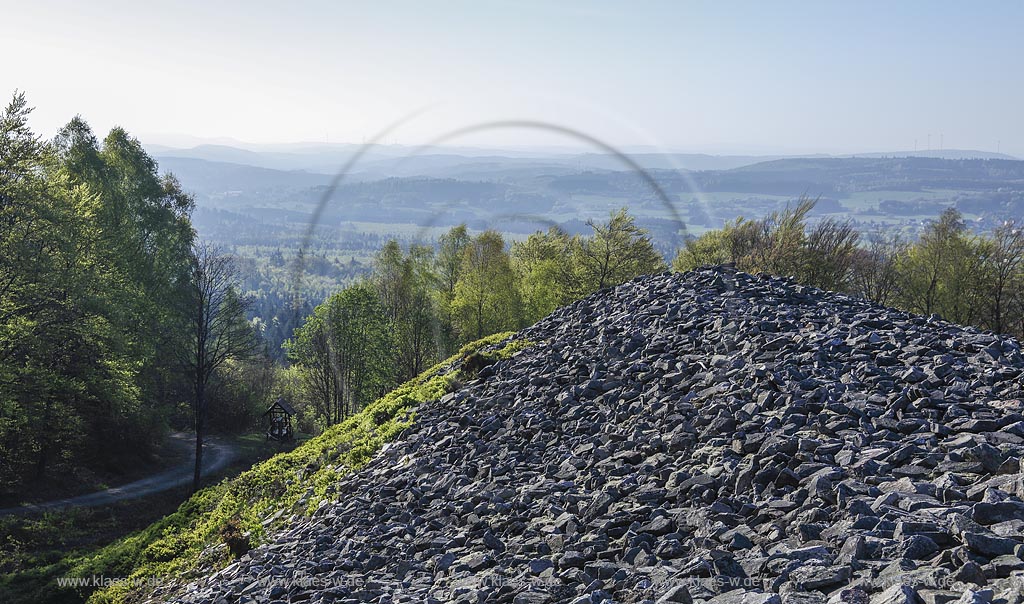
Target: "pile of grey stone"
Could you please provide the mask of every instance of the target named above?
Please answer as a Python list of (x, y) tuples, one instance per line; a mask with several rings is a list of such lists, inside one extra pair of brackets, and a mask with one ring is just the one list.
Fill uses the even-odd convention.
[(340, 476), (331, 500), (234, 563), (189, 585), (154, 594), (178, 602), (398, 602), (533, 603), (561, 602), (866, 603), (1024, 602), (1024, 356), (1015, 340), (776, 279), (715, 268), (643, 277), (565, 307), (516, 336), (535, 345), (485, 368), (453, 393), (418, 408), (416, 424), (358, 473)]

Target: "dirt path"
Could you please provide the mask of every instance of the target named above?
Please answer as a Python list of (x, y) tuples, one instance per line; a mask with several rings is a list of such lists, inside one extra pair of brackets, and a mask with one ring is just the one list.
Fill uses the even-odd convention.
[[(90, 507), (110, 504), (118, 501), (142, 497), (188, 484), (192, 481), (194, 468), (194, 452), (182, 463), (170, 469), (136, 481), (101, 491), (34, 504), (26, 504), (16, 507), (0, 509), (0, 515), (25, 514), (69, 507)], [(204, 475), (220, 470), (228, 464), (235, 456), (235, 449), (228, 444), (208, 438), (204, 445), (203, 467), (202, 471)], [(176, 446), (194, 449), (194, 435), (182, 433), (175, 433), (170, 436)]]

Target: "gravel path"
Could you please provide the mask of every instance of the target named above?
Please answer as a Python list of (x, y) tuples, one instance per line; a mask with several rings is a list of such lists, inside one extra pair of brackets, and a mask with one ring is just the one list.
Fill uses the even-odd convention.
[[(71, 507), (92, 507), (106, 505), (124, 500), (139, 498), (188, 484), (192, 481), (194, 468), (194, 453), (184, 462), (172, 468), (136, 481), (101, 491), (40, 503), (0, 509), (0, 516), (15, 514), (28, 514)], [(208, 439), (204, 446), (203, 473), (208, 475), (225, 467), (235, 456), (235, 449), (229, 444)], [(176, 432), (170, 436), (176, 446), (182, 447), (186, 450), (194, 449), (194, 435)]]

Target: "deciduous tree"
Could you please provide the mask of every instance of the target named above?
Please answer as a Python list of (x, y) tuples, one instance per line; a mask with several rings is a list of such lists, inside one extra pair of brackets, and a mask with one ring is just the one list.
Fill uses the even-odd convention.
[(532, 323), (544, 317), (560, 306), (569, 303), (573, 300), (573, 292), (579, 289), (574, 268), (573, 253), (577, 243), (563, 231), (554, 227), (545, 232), (538, 232), (529, 236), (527, 240), (513, 243), (511, 251), (512, 265), (516, 273), (522, 298), (525, 322)]
[(287, 344), (290, 360), (301, 368), (323, 424), (330, 425), (341, 421), (387, 391), (393, 384), (394, 339), (386, 309), (382, 304), (374, 287), (364, 282), (349, 287), (334, 295), (317, 307), (312, 315)]
[(404, 254), (396, 240), (390, 240), (376, 257), (373, 280), (391, 325), (395, 345), (394, 370), (396, 381), (403, 382), (418, 375), (436, 359), (439, 341), (443, 336), (434, 296), (436, 276), (433, 271), (434, 261), (432, 248), (414, 244)]
[(911, 311), (923, 314), (938, 314), (948, 320), (963, 324), (971, 324), (978, 316), (981, 300), (984, 257), (983, 241), (969, 233), (961, 215), (954, 208), (949, 208), (925, 228), (919, 239), (911, 246), (901, 262), (900, 271), (903, 276), (901, 303)]
[(1015, 221), (1006, 221), (993, 231), (981, 247), (986, 253), (982, 261), (983, 281), (983, 291), (980, 297), (985, 325), (997, 333), (1006, 333), (1013, 331), (1018, 334), (1024, 333), (1022, 301), (1022, 287), (1024, 287), (1024, 231)]
[(866, 246), (857, 248), (852, 255), (850, 284), (852, 292), (878, 304), (889, 305), (900, 295), (902, 280), (898, 265), (907, 251), (907, 243), (898, 235), (888, 236), (876, 235), (871, 238)]
[(519, 327), (521, 319), (521, 300), (516, 281), (502, 236), (497, 231), (488, 230), (473, 239), (465, 250), (459, 278), (456, 285), (452, 308), (458, 332), (464, 340), (477, 339), (493, 333)]
[(472, 239), (464, 223), (453, 228), (439, 237), (435, 266), (438, 315), (440, 319), (439, 332), (439, 356), (444, 357), (450, 356), (458, 347), (459, 340), (455, 325), (456, 320), (452, 308), (457, 284), (461, 275), (465, 252)]
[(189, 336), (187, 345), (182, 352), (182, 362), (193, 387), (192, 404), (196, 435), (195, 462), (193, 482), (193, 491), (197, 491), (200, 485), (203, 441), (206, 429), (207, 403), (207, 390), (215, 372), (232, 359), (245, 359), (251, 357), (256, 349), (255, 333), (245, 318), (246, 304), (235, 289), (237, 275), (232, 259), (222, 251), (209, 244), (199, 243), (194, 248), (189, 280), (185, 286), (183, 314), (186, 318)]
[(666, 267), (664, 260), (654, 248), (645, 230), (637, 226), (634, 218), (627, 213), (625, 207), (611, 214), (608, 223), (598, 223), (592, 220), (587, 223), (594, 231), (591, 237), (578, 240), (574, 254), (578, 285), (577, 296), (585, 295), (603, 288), (622, 283), (640, 275), (664, 271)]

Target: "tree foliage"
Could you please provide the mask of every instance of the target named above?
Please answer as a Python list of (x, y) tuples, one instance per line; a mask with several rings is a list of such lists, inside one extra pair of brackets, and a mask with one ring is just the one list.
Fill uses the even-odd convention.
[(394, 342), (386, 309), (374, 288), (370, 284), (362, 283), (342, 290), (317, 307), (312, 315), (287, 344), (290, 359), (301, 372), (302, 379), (310, 395), (315, 414), (323, 426), (335, 424), (356, 413), (368, 403), (385, 392), (394, 384), (392, 366)]
[(677, 253), (672, 268), (683, 271), (710, 264), (733, 263), (741, 270), (789, 276), (807, 285), (854, 294), (881, 304), (897, 306), (918, 314), (937, 315), (949, 321), (1024, 336), (1024, 231), (1013, 221), (1007, 221), (988, 234), (973, 234), (956, 208), (948, 208), (935, 220), (927, 224), (916, 241), (908, 241), (898, 234), (870, 236), (865, 243), (850, 223), (826, 219), (810, 224), (808, 216), (815, 202), (803, 198), (796, 204), (760, 220), (739, 219), (691, 240)]
[[(903, 286), (899, 263), (906, 254), (909, 245), (899, 235), (889, 236), (876, 235), (870, 239), (866, 246), (858, 247), (853, 254), (848, 283), (845, 288), (855, 292), (863, 297), (879, 304), (888, 305), (895, 301)], [(844, 289), (842, 286), (833, 289)]]
[(409, 380), (431, 365), (443, 343), (439, 340), (442, 333), (435, 308), (438, 297), (433, 294), (439, 277), (433, 273), (434, 253), (428, 246), (412, 245), (405, 254), (396, 240), (389, 240), (377, 255), (373, 280), (385, 311), (394, 339), (394, 357), (392, 362), (395, 382), (400, 383)]
[(570, 236), (556, 228), (533, 234), (526, 241), (513, 244), (511, 254), (523, 301), (526, 322), (531, 323), (547, 315), (556, 308), (604, 288), (620, 284), (641, 275), (660, 272), (666, 269), (664, 259), (654, 248), (647, 232), (635, 224), (635, 220), (624, 208), (611, 213), (607, 222), (599, 223), (592, 220), (587, 223), (593, 231), (590, 237)]
[(41, 141), (28, 127), (30, 111), (24, 95), (17, 92), (0, 117), (0, 310), (0, 488), (14, 489), (24, 481), (65, 474), (77, 464), (146, 452), (160, 430), (177, 394), (170, 368), (162, 361), (175, 347), (173, 332), (177, 319), (167, 302), (174, 299), (188, 275), (189, 251), (194, 235), (188, 218), (193, 203), (173, 178), (159, 176), (154, 162), (126, 132), (116, 128), (100, 143), (84, 121), (75, 117), (51, 142)]
[(977, 316), (981, 291), (979, 287), (986, 245), (982, 240), (970, 234), (961, 216), (955, 209), (949, 208), (926, 228), (915, 245), (911, 246), (900, 262), (900, 271), (903, 276), (902, 300), (904, 305), (913, 312), (924, 314), (938, 314), (949, 320), (963, 324), (971, 324)]
[(531, 235), (524, 241), (513, 243), (511, 250), (511, 259), (519, 284), (525, 321), (531, 323), (547, 315), (558, 307), (574, 301), (573, 291), (577, 281), (573, 269), (573, 253), (576, 246), (575, 240), (559, 229), (552, 228), (545, 232), (538, 232)]
[(1024, 231), (1015, 221), (1006, 221), (994, 230), (990, 238), (975, 248), (984, 253), (979, 281), (981, 285), (979, 312), (983, 323), (998, 333), (1024, 334), (1024, 251)]
[(813, 225), (808, 225), (808, 217), (817, 201), (801, 197), (795, 204), (759, 220), (749, 220), (741, 217), (726, 225), (723, 229), (710, 231), (690, 241), (679, 252), (673, 262), (674, 269), (682, 271), (709, 264), (732, 263), (739, 269), (749, 272), (762, 272), (793, 277), (799, 281), (828, 289), (838, 289), (844, 286), (854, 263), (860, 235), (848, 221), (823, 220)]
[(437, 291), (436, 295), (439, 318), (439, 337), (440, 357), (448, 356), (458, 348), (460, 340), (455, 327), (455, 318), (452, 308), (457, 284), (460, 278), (466, 248), (470, 245), (471, 237), (465, 224), (454, 227), (439, 237), (438, 249), (435, 261), (435, 268)]
[(452, 303), (452, 311), (458, 333), (466, 340), (475, 340), (494, 333), (518, 327), (521, 321), (521, 299), (504, 241), (500, 233), (489, 229), (475, 237), (465, 249), (459, 278)]
[(622, 208), (616, 212), (612, 213), (607, 223), (598, 223), (592, 220), (586, 222), (594, 231), (592, 236), (587, 238), (576, 238), (573, 253), (573, 263), (576, 273), (576, 296), (580, 297), (607, 287), (622, 283), (642, 274), (661, 272), (667, 268), (663, 258), (655, 250), (647, 233), (635, 224), (635, 219), (627, 213), (626, 208)]

